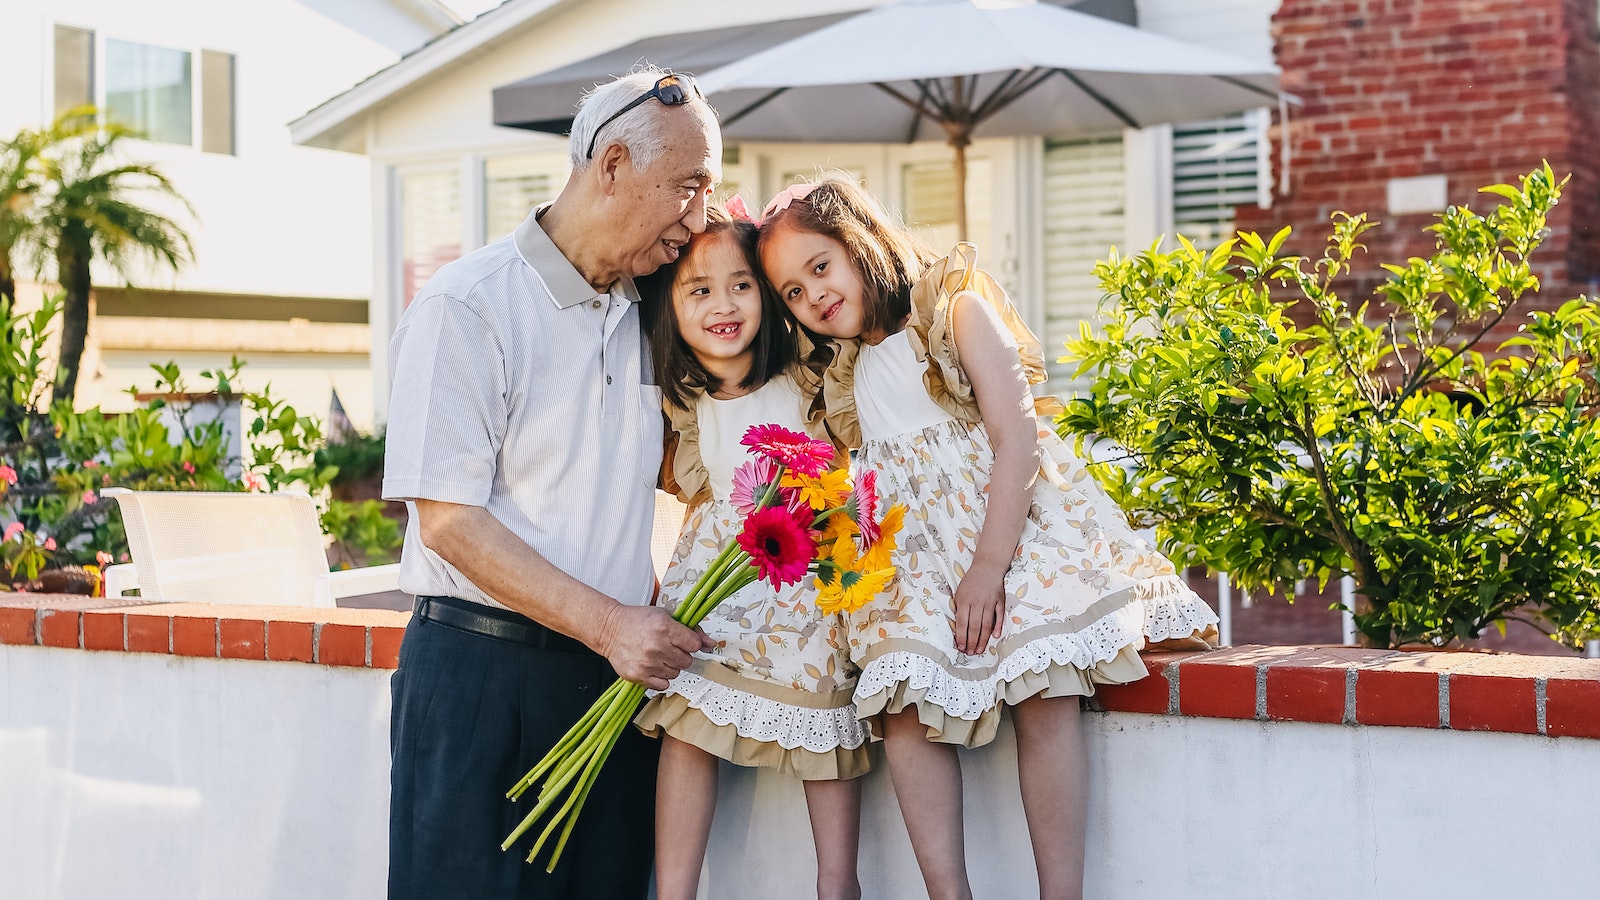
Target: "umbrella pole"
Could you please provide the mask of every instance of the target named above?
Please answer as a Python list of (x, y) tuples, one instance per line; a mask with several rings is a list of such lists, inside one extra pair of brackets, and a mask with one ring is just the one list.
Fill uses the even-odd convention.
[(949, 142), (953, 149), (954, 155), (955, 197), (955, 212), (958, 241), (968, 241), (967, 200), (966, 196), (967, 174), (966, 147), (969, 142), (966, 133), (952, 133)]

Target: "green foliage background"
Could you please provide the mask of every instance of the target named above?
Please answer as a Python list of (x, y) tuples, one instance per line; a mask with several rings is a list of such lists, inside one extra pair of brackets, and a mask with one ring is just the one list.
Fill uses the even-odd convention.
[(1373, 300), (1353, 305), (1336, 292), (1370, 224), (1364, 215), (1337, 214), (1325, 254), (1315, 260), (1282, 253), (1287, 228), (1268, 239), (1247, 232), (1206, 254), (1189, 245), (1103, 261), (1096, 270), (1108, 295), (1103, 334), (1084, 329), (1064, 358), (1097, 377), (1091, 395), (1071, 402), (1058, 424), (1094, 462), (1094, 474), (1137, 523), (1153, 526), (1174, 560), (1225, 572), (1248, 589), (1295, 580), (1353, 575), (1358, 590), (1355, 621), (1368, 645), (1448, 644), (1519, 619), (1572, 646), (1600, 632), (1600, 401), (1595, 374), (1600, 352), (1600, 308), (1589, 298), (1573, 299), (1553, 311), (1520, 315), (1517, 336), (1491, 349), (1486, 339), (1539, 284), (1529, 262), (1563, 186), (1547, 165), (1511, 185), (1483, 189), (1504, 201), (1485, 215), (1454, 206), (1434, 226), (1436, 253), (1383, 267), (1390, 275)]

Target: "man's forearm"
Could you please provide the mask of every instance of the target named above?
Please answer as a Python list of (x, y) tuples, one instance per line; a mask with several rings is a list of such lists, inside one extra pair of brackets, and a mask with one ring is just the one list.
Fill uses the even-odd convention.
[(619, 601), (581, 582), (547, 560), (482, 507), (418, 500), (416, 504), (423, 543), (469, 579), (473, 584), (497, 602), (552, 629), (575, 638), (599, 652), (605, 653), (605, 625)]

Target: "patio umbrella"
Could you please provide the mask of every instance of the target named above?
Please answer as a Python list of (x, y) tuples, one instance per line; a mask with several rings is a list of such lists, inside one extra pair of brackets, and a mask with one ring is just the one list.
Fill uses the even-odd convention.
[(699, 76), (700, 86), (719, 110), (723, 136), (745, 140), (894, 143), (943, 136), (954, 150), (958, 234), (966, 238), (966, 148), (974, 138), (1030, 135), (1067, 136), (1213, 117), (1278, 102), (1276, 68), (1035, 0), (912, 0), (869, 10), (799, 36)]

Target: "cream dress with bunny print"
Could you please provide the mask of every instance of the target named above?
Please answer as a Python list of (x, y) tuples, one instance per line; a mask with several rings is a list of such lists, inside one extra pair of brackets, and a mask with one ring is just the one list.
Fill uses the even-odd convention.
[[(1002, 633), (981, 655), (962, 654), (954, 646), (953, 594), (974, 555), (984, 518), (993, 453), (983, 424), (960, 419), (932, 401), (924, 384), (929, 362), (918, 358), (909, 327), (875, 345), (861, 345), (854, 366), (854, 402), (861, 438), (855, 466), (876, 472), (882, 501), (909, 507), (893, 560), (898, 569), (896, 589), (879, 595), (851, 617), (850, 650), (861, 669), (855, 698), (864, 719), (914, 706), (931, 740), (974, 747), (993, 740), (1001, 707), (1035, 696), (1091, 695), (1097, 683), (1127, 683), (1147, 674), (1137, 652), (1149, 629), (1158, 638), (1201, 631), (1215, 616), (1183, 583), (1168, 561), (1132, 530), (1120, 512), (1061, 439), (1045, 424), (1038, 428), (1042, 465), (1019, 544), (1003, 585), (1006, 597)], [(1003, 337), (1009, 333), (991, 306), (983, 305)]]
[[(736, 764), (774, 768), (808, 780), (856, 777), (868, 770), (867, 735), (851, 703), (855, 671), (849, 659), (844, 617), (819, 613), (810, 576), (780, 591), (758, 580), (716, 606), (700, 626), (718, 644), (712, 651), (697, 653), (690, 667), (649, 700), (635, 722), (650, 735), (667, 734)], [(749, 426), (769, 423), (805, 432), (803, 395), (790, 376), (781, 375), (746, 396), (723, 401), (701, 394), (692, 421), (679, 430), (690, 432), (704, 472), (695, 471), (695, 461), (676, 460), (710, 490), (709, 500), (693, 505), (662, 581), (661, 604), (673, 609), (727, 543), (742, 531), (742, 519), (730, 499), (734, 469), (751, 459), (739, 442)]]

